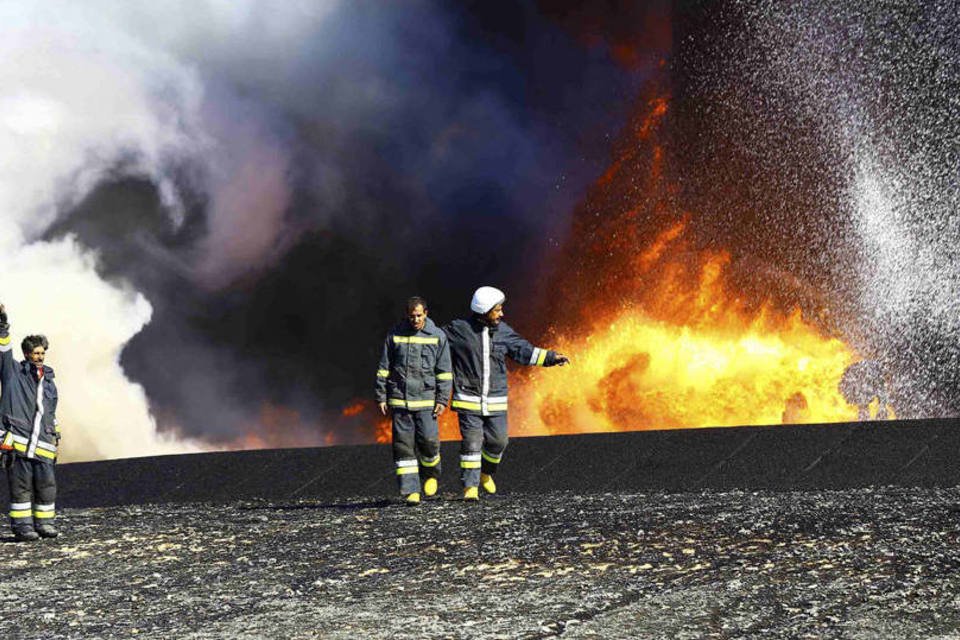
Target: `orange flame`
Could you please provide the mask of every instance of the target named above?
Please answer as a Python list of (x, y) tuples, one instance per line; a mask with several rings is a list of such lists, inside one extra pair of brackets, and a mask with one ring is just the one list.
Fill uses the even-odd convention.
[(669, 196), (674, 192), (662, 179), (664, 152), (653, 138), (669, 111), (667, 98), (653, 98), (628, 128), (628, 142), (576, 212), (565, 267), (551, 289), (555, 299), (576, 301), (575, 307), (558, 307), (559, 327), (552, 328), (554, 347), (572, 358), (573, 365), (564, 371), (523, 371), (511, 401), (512, 431), (518, 435), (852, 420), (857, 410), (846, 403), (837, 389), (844, 368), (857, 358), (852, 349), (805, 319), (801, 309), (778, 310), (772, 301), (757, 300), (735, 291), (727, 279), (732, 256), (724, 251), (697, 250), (689, 236), (692, 215), (675, 212)]
[(392, 427), (390, 418), (382, 418), (377, 421), (375, 429), (375, 442), (382, 444), (392, 442)]
[(341, 415), (345, 417), (350, 417), (358, 415), (364, 411), (365, 407), (364, 403), (359, 401), (349, 405), (342, 410)]
[[(369, 400), (357, 400), (342, 409), (338, 418), (336, 413), (312, 418), (290, 407), (264, 402), (256, 416), (251, 417), (250, 421), (243, 425), (243, 435), (234, 439), (218, 443), (218, 447), (227, 450), (327, 446), (378, 441), (383, 427), (375, 419), (382, 418), (375, 403)], [(386, 425), (387, 443), (390, 433), (388, 419)]]
[[(724, 288), (723, 270), (728, 258), (722, 255), (708, 256), (701, 267), (699, 284), (693, 291), (683, 288), (684, 269), (665, 260), (650, 261), (650, 250), (637, 259), (662, 268), (663, 278), (651, 292), (653, 299), (629, 303), (576, 338), (559, 336), (555, 348), (574, 359), (570, 369), (525, 375), (514, 406), (519, 405), (516, 433), (531, 434), (809, 422), (854, 420), (856, 413), (840, 396), (837, 385), (845, 368), (856, 358), (850, 349), (838, 339), (824, 337), (815, 327), (804, 321), (799, 308), (784, 316), (765, 305), (752, 317)], [(673, 227), (659, 237), (660, 241), (675, 232)]]

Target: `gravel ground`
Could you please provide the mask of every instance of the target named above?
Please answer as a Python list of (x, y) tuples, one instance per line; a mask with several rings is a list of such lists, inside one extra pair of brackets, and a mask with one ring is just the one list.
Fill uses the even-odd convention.
[(11, 638), (573, 638), (960, 638), (960, 523), (960, 489), (890, 489), (831, 492), (753, 492), (577, 495), (568, 493), (500, 495), (469, 505), (449, 495), (417, 507), (367, 499), (322, 503), (259, 503), (160, 505), (66, 510), (59, 520), (61, 538), (29, 544), (6, 543), (0, 567), (0, 637)]

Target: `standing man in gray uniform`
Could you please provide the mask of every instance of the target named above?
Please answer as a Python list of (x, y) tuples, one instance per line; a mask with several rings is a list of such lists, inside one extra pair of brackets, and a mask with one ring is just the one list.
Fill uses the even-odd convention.
[(449, 340), (454, 376), (454, 390), (451, 408), (457, 412), (462, 437), (460, 461), (464, 500), (475, 501), (479, 499), (478, 485), (491, 495), (497, 491), (494, 477), (508, 442), (507, 413), (508, 406), (506, 356), (523, 365), (545, 366), (564, 365), (570, 361), (567, 357), (554, 351), (533, 346), (502, 321), (505, 293), (493, 287), (485, 286), (476, 290), (471, 301), (472, 317), (453, 321), (444, 328)]
[(0, 452), (7, 474), (11, 502), (9, 513), (12, 530), (17, 541), (34, 541), (41, 537), (52, 538), (59, 534), (54, 526), (56, 487), (54, 468), (60, 435), (56, 419), (56, 411), (58, 398), (53, 369), (44, 364), (48, 341), (43, 335), (28, 335), (21, 343), (24, 359), (21, 363), (14, 361), (5, 308), (0, 304), (0, 383), (2, 387), (0, 407)]
[(429, 319), (426, 300), (412, 296), (407, 302), (405, 319), (390, 330), (384, 343), (377, 373), (375, 397), (382, 415), (392, 412), (393, 454), (400, 491), (408, 504), (418, 504), (421, 498), (421, 479), (424, 494), (428, 497), (436, 495), (440, 473), (440, 445), (437, 418), (445, 409), (450, 396), (453, 377), (446, 335)]

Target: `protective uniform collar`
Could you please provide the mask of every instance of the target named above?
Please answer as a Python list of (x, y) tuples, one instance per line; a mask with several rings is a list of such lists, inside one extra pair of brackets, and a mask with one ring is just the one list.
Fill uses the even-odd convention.
[(478, 332), (485, 328), (487, 328), (491, 333), (497, 331), (499, 327), (499, 324), (491, 326), (485, 322), (483, 314), (475, 313), (470, 318), (471, 326)]
[[(413, 335), (419, 330), (414, 329), (408, 320), (405, 319), (400, 321), (393, 331), (396, 335)], [(420, 331), (426, 333), (435, 333), (439, 331), (437, 326), (432, 319), (428, 316), (425, 321), (424, 327)]]
[[(36, 379), (33, 363), (27, 360), (21, 361), (21, 369), (24, 374), (32, 375)], [(43, 365), (45, 379), (51, 379), (55, 377), (54, 370), (50, 367), (46, 365)]]

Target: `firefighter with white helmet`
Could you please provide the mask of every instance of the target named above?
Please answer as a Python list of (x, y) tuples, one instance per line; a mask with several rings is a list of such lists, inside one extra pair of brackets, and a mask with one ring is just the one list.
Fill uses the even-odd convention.
[(507, 425), (507, 356), (519, 364), (545, 367), (568, 364), (569, 358), (552, 350), (533, 346), (502, 320), (505, 294), (497, 288), (484, 286), (476, 290), (471, 301), (472, 316), (452, 322), (443, 328), (448, 337), (454, 376), (453, 396), (450, 407), (458, 414), (461, 436), (460, 466), (464, 500), (473, 501), (480, 499), (478, 486), (491, 494), (497, 492), (494, 477), (508, 442)]

